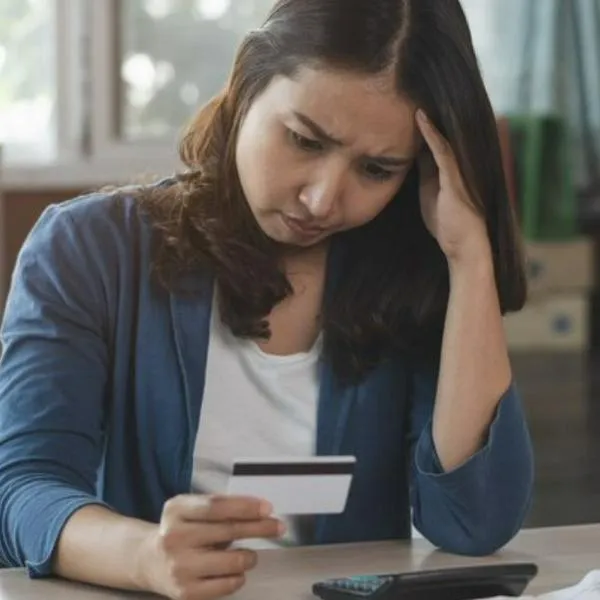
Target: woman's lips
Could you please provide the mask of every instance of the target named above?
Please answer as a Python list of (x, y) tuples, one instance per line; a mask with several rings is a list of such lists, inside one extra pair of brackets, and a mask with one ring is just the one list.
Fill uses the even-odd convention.
[(293, 231), (307, 237), (314, 237), (324, 232), (325, 228), (315, 226), (310, 224), (310, 222), (287, 215), (283, 214), (282, 218), (283, 218), (285, 224)]

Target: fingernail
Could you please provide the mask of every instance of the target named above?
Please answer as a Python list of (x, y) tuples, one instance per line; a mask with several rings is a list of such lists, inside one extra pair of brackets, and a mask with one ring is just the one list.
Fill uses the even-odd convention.
[(417, 117), (422, 120), (424, 121), (428, 121), (428, 118), (424, 111), (421, 109), (420, 108), (417, 112)]
[(281, 535), (285, 534), (285, 533), (287, 529), (286, 525), (282, 522), (280, 521), (278, 524), (278, 533), (281, 537)]
[(266, 501), (262, 501), (260, 504), (260, 508), (259, 511), (261, 516), (266, 517), (270, 516), (272, 514), (273, 508), (272, 504)]

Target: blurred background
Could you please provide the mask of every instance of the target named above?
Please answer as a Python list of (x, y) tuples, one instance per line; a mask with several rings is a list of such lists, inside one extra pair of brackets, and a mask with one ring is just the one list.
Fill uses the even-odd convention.
[[(598, 293), (600, 240), (600, 0), (463, 0), (483, 74), (497, 117), (508, 187), (525, 237), (531, 297), (523, 312), (506, 317), (506, 329), (517, 377), (530, 419), (537, 459), (537, 484), (529, 525), (546, 526), (600, 521), (600, 297)], [(44, 207), (104, 185), (169, 174), (178, 167), (176, 148), (179, 132), (196, 108), (220, 89), (226, 79), (237, 44), (248, 29), (258, 26), (274, 0), (1, 0), (0, 11), (0, 312), (16, 256), (28, 231)]]

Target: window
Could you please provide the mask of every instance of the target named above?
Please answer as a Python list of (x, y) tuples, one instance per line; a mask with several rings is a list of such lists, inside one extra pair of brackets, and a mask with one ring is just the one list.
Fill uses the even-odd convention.
[(4, 148), (4, 158), (8, 163), (32, 159), (46, 160), (54, 158), (57, 138), (55, 48), (56, 33), (54, 25), (56, 16), (56, 6), (54, 0), (3, 0), (0, 4), (0, 143)]
[(120, 5), (118, 18), (120, 39), (119, 134), (123, 140), (134, 141), (173, 137), (194, 111), (218, 92), (226, 81), (238, 44), (249, 29), (258, 27), (275, 0), (128, 0)]
[[(10, 167), (2, 179), (30, 185), (32, 181), (91, 185), (122, 181), (144, 173), (165, 174), (178, 166), (176, 147), (180, 130), (199, 106), (212, 97), (226, 81), (237, 46), (247, 30), (259, 26), (275, 0), (0, 0), (0, 143), (4, 145), (4, 163)], [(469, 19), (482, 70), (495, 109), (501, 113), (515, 107), (523, 81), (536, 91), (546, 89), (552, 70), (550, 61), (534, 78), (523, 72), (523, 56), (527, 54), (527, 15), (533, 5), (548, 6), (547, 10), (536, 12), (535, 22), (549, 22), (557, 1), (540, 3), (533, 0), (461, 0)], [(549, 55), (550, 36), (536, 36), (542, 41), (533, 50), (538, 55)]]
[(521, 79), (518, 74), (525, 48), (527, 18), (530, 4), (524, 0), (460, 0), (470, 25), (474, 44), (478, 57), (483, 77), (495, 110), (500, 113), (510, 112), (518, 103)]
[(179, 130), (196, 108), (217, 92), (226, 80), (236, 48), (246, 31), (260, 25), (275, 0), (103, 0), (99, 2), (84, 0), (2, 0), (0, 7), (0, 143), (4, 147), (3, 162), (22, 174), (23, 184), (30, 182), (31, 168), (52, 180), (61, 179), (59, 167), (66, 167), (64, 180), (83, 182), (126, 177), (126, 171), (162, 171), (166, 161), (175, 161), (175, 145)]

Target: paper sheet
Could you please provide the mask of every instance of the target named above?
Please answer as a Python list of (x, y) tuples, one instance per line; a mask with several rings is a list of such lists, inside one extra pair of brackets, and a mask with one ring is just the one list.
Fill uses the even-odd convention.
[[(580, 583), (574, 586), (557, 591), (537, 596), (522, 596), (521, 600), (600, 600), (600, 570), (594, 570), (587, 575)], [(512, 600), (507, 597), (498, 597), (494, 600)]]

